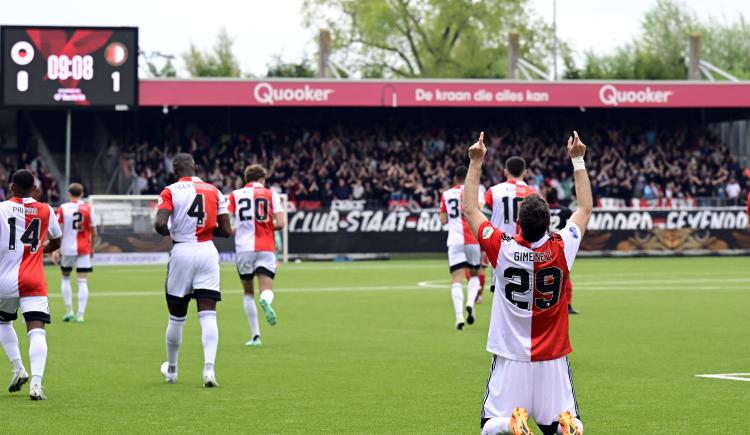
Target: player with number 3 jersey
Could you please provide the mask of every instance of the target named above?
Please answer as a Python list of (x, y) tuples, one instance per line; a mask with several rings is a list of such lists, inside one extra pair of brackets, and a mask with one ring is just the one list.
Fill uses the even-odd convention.
[(256, 305), (255, 307), (253, 279), (257, 276), (260, 289), (260, 305), (269, 324), (273, 325), (277, 324), (277, 315), (272, 305), (274, 294), (272, 289), (276, 271), (275, 242), (275, 231), (284, 228), (283, 212), (279, 194), (265, 187), (266, 170), (260, 165), (255, 164), (246, 168), (244, 175), (247, 184), (242, 188), (234, 191), (230, 194), (228, 207), (234, 218), (234, 226), (237, 269), (244, 289), (244, 307), (251, 331), (251, 338), (245, 345), (250, 346), (261, 346), (261, 340)]
[[(458, 166), (454, 172), (454, 186), (441, 194), (440, 220), (443, 225), (447, 225), (448, 229), (447, 247), (448, 249), (449, 269), (452, 276), (451, 295), (454, 308), (456, 330), (462, 330), (465, 322), (471, 325), (475, 322), (474, 306), (480, 286), (478, 274), (480, 267), (480, 247), (475, 237), (471, 232), (462, 214), (463, 185), (467, 171), (466, 166)], [(464, 320), (464, 304), (462, 283), (467, 270), (469, 274), (469, 279), (467, 287), (467, 296), (465, 308), (467, 315)]]
[(166, 297), (170, 315), (166, 334), (167, 362), (162, 364), (161, 371), (168, 383), (175, 383), (177, 379), (177, 359), (190, 298), (196, 300), (204, 350), (204, 361), (203, 378), (205, 387), (217, 387), (214, 365), (218, 343), (218, 330), (216, 318), (216, 303), (221, 300), (220, 287), (220, 270), (218, 253), (212, 241), (213, 236), (229, 237), (231, 230), (226, 200), (216, 187), (196, 177), (196, 166), (191, 154), (181, 153), (174, 156), (173, 171), (178, 180), (164, 189), (160, 195), (155, 226), (156, 233), (166, 236), (171, 236), (173, 243), (167, 268)]
[(493, 354), (492, 366), (482, 406), (481, 434), (531, 434), (527, 419), (530, 414), (545, 435), (559, 434), (583, 434), (567, 355), (571, 352), (568, 330), (567, 304), (570, 294), (566, 285), (593, 206), (590, 184), (583, 157), (586, 149), (576, 132), (569, 138), (567, 148), (573, 164), (578, 208), (561, 231), (548, 235), (550, 220), (549, 205), (537, 194), (527, 196), (519, 205), (517, 221), (520, 228), (518, 233), (507, 233), (487, 220), (474, 199), (478, 188), (482, 162), (486, 151), (483, 132), (469, 150), (470, 164), (465, 186), (464, 214), (471, 229), (487, 254), (493, 268), (496, 291), (493, 302), (486, 350)]

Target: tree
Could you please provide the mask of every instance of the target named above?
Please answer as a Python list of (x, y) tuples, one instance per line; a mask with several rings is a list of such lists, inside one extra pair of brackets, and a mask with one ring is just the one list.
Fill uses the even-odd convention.
[(141, 54), (145, 60), (148, 76), (152, 78), (176, 77), (176, 70), (173, 63), (174, 56), (156, 51), (149, 53), (141, 52)]
[(682, 80), (687, 77), (687, 61), (688, 37), (690, 33), (699, 33), (702, 37), (702, 58), (740, 77), (750, 77), (750, 59), (747, 55), (750, 50), (750, 28), (741, 15), (738, 21), (733, 23), (721, 22), (712, 18), (702, 22), (694, 12), (681, 3), (671, 0), (658, 0), (655, 4), (644, 16), (641, 23), (641, 33), (633, 40), (617, 48), (612, 55), (600, 55), (590, 52), (585, 53), (584, 67), (580, 70), (573, 67), (567, 71), (566, 78), (603, 79), (641, 79), (656, 80), (663, 79)]
[(232, 50), (234, 41), (228, 34), (226, 28), (222, 27), (219, 31), (216, 42), (211, 52), (202, 52), (191, 42), (189, 52), (183, 53), (182, 57), (188, 72), (192, 77), (240, 77), (242, 73), (237, 59)]
[(534, 64), (546, 66), (551, 58), (551, 29), (543, 21), (533, 18), (529, 0), (304, 0), (303, 12), (307, 26), (312, 28), (325, 27), (331, 29), (333, 54), (346, 69), (367, 77), (390, 76), (410, 78), (423, 77), (494, 78), (505, 77), (507, 70), (507, 36), (510, 31), (520, 32), (522, 56)]
[(267, 70), (266, 77), (277, 77), (304, 78), (315, 77), (316, 73), (314, 69), (310, 65), (308, 59), (304, 59), (296, 63), (294, 62), (284, 62), (280, 56), (274, 56), (271, 63), (267, 65)]

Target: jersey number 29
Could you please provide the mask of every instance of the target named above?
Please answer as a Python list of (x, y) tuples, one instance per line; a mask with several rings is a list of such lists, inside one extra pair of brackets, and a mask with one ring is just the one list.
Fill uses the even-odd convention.
[(544, 310), (556, 305), (559, 300), (562, 286), (562, 282), (563, 272), (557, 267), (552, 266), (538, 270), (533, 273), (521, 268), (511, 267), (504, 270), (504, 277), (506, 281), (505, 288), (505, 298), (518, 307), (525, 310), (530, 310), (530, 303), (519, 297), (526, 296), (533, 290), (532, 299), (535, 306), (538, 310)]

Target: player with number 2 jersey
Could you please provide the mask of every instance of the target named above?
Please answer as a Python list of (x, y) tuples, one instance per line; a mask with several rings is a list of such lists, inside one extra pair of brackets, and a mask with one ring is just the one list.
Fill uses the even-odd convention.
[(583, 432), (567, 356), (571, 351), (568, 329), (567, 303), (570, 297), (566, 284), (593, 206), (590, 184), (583, 159), (586, 148), (576, 133), (568, 139), (568, 151), (572, 161), (579, 207), (561, 231), (548, 235), (550, 219), (549, 207), (545, 200), (536, 194), (527, 196), (519, 205), (517, 221), (520, 228), (518, 233), (506, 233), (486, 219), (473, 197), (478, 190), (482, 162), (486, 151), (483, 132), (478, 141), (469, 149), (470, 165), (465, 185), (464, 215), (487, 255), (493, 268), (496, 291), (492, 306), (487, 348), (493, 355), (492, 366), (482, 406), (481, 434), (529, 434), (528, 415), (533, 416), (544, 435), (561, 433), (579, 435)]
[(261, 340), (257, 312), (254, 299), (253, 279), (257, 276), (260, 289), (260, 305), (269, 324), (273, 325), (277, 324), (277, 315), (272, 305), (274, 295), (272, 287), (276, 272), (275, 241), (275, 231), (284, 228), (283, 212), (279, 194), (265, 187), (266, 170), (260, 165), (255, 164), (246, 168), (244, 175), (247, 185), (230, 193), (228, 209), (234, 215), (234, 227), (237, 270), (244, 289), (244, 307), (251, 331), (251, 338), (245, 345), (250, 346), (261, 346)]
[[(87, 274), (93, 271), (92, 266), (93, 247), (96, 236), (96, 216), (92, 207), (81, 200), (84, 190), (82, 185), (78, 183), (73, 183), (68, 187), (69, 201), (59, 206), (58, 213), (58, 220), (63, 232), (62, 243), (60, 251), (53, 254), (54, 258), (59, 260), (62, 275), (61, 290), (66, 308), (66, 313), (63, 318), (64, 322), (74, 321), (79, 323), (83, 323), (89, 292)], [(78, 296), (78, 312), (74, 315), (72, 297), (72, 288), (70, 278), (71, 272), (75, 266), (77, 276)]]

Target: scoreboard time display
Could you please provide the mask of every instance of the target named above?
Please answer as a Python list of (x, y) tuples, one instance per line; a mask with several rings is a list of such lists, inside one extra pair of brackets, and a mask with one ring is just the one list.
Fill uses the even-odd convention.
[(112, 106), (117, 108), (134, 107), (138, 105), (138, 28), (120, 27), (56, 27), (34, 26), (1, 26), (0, 31), (0, 74), (2, 78), (2, 89), (0, 93), (0, 103), (9, 106), (57, 107), (99, 107)]

